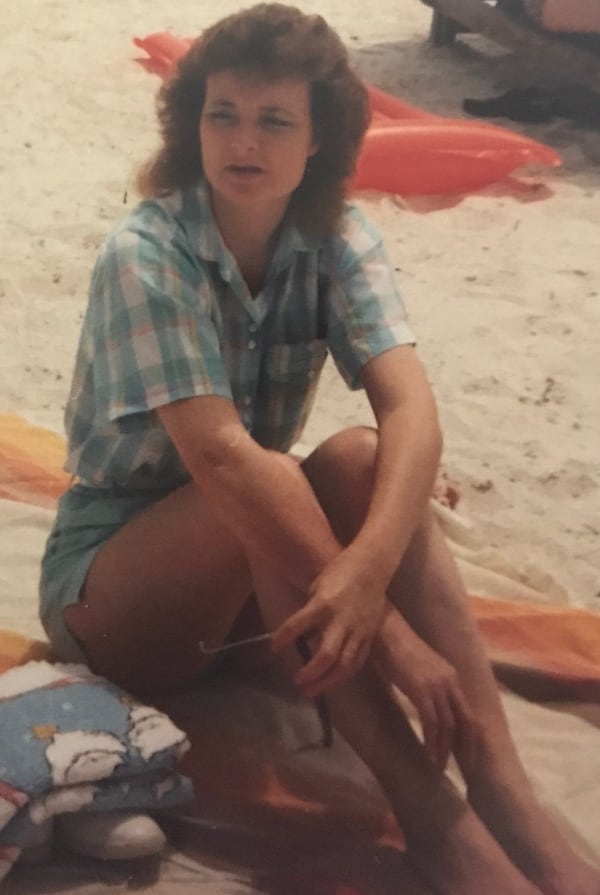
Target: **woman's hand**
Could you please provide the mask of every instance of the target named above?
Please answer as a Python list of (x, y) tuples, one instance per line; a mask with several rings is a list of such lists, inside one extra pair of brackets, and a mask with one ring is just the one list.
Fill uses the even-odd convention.
[(475, 745), (476, 721), (468, 705), (456, 671), (449, 663), (418, 636), (397, 611), (390, 606), (386, 612), (375, 654), (376, 665), (385, 678), (405, 694), (416, 709), (421, 723), (425, 749), (431, 761), (441, 770), (445, 769), (451, 752), (458, 746), (464, 755), (469, 755)]
[(272, 649), (278, 653), (304, 635), (315, 635), (316, 641), (313, 658), (295, 675), (295, 682), (309, 698), (313, 698), (353, 677), (366, 661), (382, 621), (385, 604), (385, 587), (372, 571), (365, 568), (354, 559), (349, 548), (330, 561), (310, 586), (306, 605), (287, 619), (273, 634)]

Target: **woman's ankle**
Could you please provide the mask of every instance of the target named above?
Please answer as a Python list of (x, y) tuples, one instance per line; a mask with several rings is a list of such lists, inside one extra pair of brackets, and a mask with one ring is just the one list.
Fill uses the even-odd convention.
[(539, 895), (538, 891), (511, 861), (474, 812), (466, 805), (464, 810), (443, 832), (437, 824), (433, 826), (428, 841), (411, 842), (407, 835), (408, 854), (425, 879), (434, 887), (436, 892), (452, 895), (471, 895), (475, 892), (484, 892), (489, 895)]
[(462, 753), (457, 749), (456, 758), (466, 784), (468, 792), (484, 791), (490, 787), (500, 787), (508, 791), (524, 788), (530, 790), (528, 778), (513, 741), (508, 731), (491, 736), (483, 723), (477, 732), (475, 741), (471, 743), (468, 752)]

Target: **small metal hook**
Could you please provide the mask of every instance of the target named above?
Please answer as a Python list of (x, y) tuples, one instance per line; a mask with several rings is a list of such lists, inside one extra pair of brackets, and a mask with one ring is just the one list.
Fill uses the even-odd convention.
[(238, 647), (265, 641), (271, 639), (272, 636), (271, 631), (263, 634), (228, 643), (223, 644), (217, 647), (207, 647), (202, 639), (198, 644), (200, 651), (204, 654), (217, 654)]

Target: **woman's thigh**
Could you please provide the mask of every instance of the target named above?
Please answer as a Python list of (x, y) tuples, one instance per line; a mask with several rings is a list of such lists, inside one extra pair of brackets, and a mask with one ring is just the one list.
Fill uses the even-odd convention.
[(92, 669), (136, 691), (152, 690), (175, 685), (191, 678), (206, 666), (207, 660), (198, 646), (201, 640), (211, 646), (218, 646), (224, 641), (250, 595), (252, 587), (249, 569), (240, 545), (209, 509), (194, 484), (188, 484), (134, 516), (99, 550), (88, 571), (79, 602), (64, 610), (66, 625), (82, 646)]
[[(138, 692), (173, 686), (191, 679), (209, 663), (199, 648), (200, 641), (214, 648), (224, 643), (235, 624), (234, 639), (265, 630), (253, 601), (251, 572), (239, 542), (206, 505), (196, 485), (190, 483), (135, 515), (99, 550), (91, 564), (79, 602), (64, 610), (64, 618), (94, 670)], [(361, 427), (343, 431), (325, 441), (300, 466), (342, 540), (361, 523), (353, 500), (348, 506), (348, 491), (355, 491), (365, 469), (370, 476), (375, 446), (374, 431)], [(269, 623), (290, 609), (268, 606)]]

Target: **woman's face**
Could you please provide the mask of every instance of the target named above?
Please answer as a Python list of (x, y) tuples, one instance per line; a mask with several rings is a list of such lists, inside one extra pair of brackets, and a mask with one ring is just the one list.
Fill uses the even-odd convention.
[(311, 121), (309, 87), (305, 80), (297, 78), (267, 80), (259, 75), (249, 75), (229, 69), (208, 76), (205, 102), (200, 121), (200, 140), (204, 173), (216, 196), (235, 205), (284, 211), (291, 195), (302, 180), (308, 158), (316, 152)]

